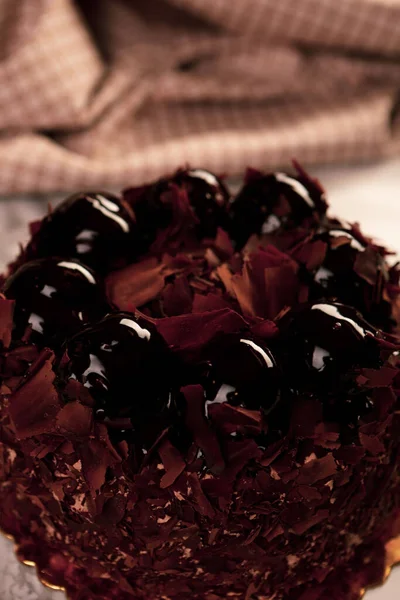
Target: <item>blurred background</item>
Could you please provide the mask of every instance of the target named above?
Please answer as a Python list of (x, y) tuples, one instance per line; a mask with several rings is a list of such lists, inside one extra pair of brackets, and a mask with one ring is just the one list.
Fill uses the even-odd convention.
[(235, 181), (248, 165), (266, 170), (287, 169), (293, 156), (323, 179), (334, 209), (346, 218), (360, 220), (367, 230), (400, 250), (397, 239), (399, 142), (400, 38), (400, 0), (150, 0), (0, 0), (0, 230), (2, 237), (1, 266), (15, 254), (18, 242), (27, 238), (26, 223), (45, 213), (47, 202), (57, 203), (66, 193), (82, 189), (115, 189), (143, 183), (186, 164), (224, 174)]
[(400, 250), (396, 234), (399, 151), (398, 116), (400, 81), (400, 0), (150, 0), (0, 0), (0, 230), (4, 241), (0, 261), (2, 265), (15, 254), (17, 240), (27, 239), (26, 223), (44, 213), (47, 202), (56, 203), (64, 194), (81, 189), (116, 189), (142, 183), (186, 164), (224, 174), (234, 181), (247, 165), (268, 170), (288, 168), (293, 157), (322, 177), (335, 210), (347, 218), (360, 220), (366, 229)]
[(293, 156), (306, 165), (345, 164), (382, 160), (396, 154), (399, 144), (396, 136), (400, 74), (400, 0), (150, 0), (0, 0), (0, 194), (68, 191), (90, 187), (119, 187), (146, 181), (186, 163), (234, 176), (248, 165), (270, 169), (287, 166)]

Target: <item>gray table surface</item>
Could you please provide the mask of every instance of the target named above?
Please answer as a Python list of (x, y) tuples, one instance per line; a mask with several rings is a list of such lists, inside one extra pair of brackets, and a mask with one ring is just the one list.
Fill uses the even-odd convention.
[[(381, 240), (385, 240), (387, 245), (400, 254), (400, 158), (379, 164), (315, 169), (314, 173), (319, 176), (328, 191), (331, 207), (331, 212), (351, 221), (359, 221), (366, 232)], [(27, 223), (44, 215), (49, 198), (26, 197), (0, 199), (0, 267), (3, 268), (18, 252), (18, 243), (27, 240)], [(64, 600), (64, 594), (46, 589), (38, 582), (34, 569), (19, 564), (14, 556), (12, 543), (0, 536), (0, 600)], [(400, 566), (391, 576), (385, 585), (367, 593), (365, 600), (398, 600), (400, 596)], [(55, 205), (61, 198), (56, 196), (50, 199)]]

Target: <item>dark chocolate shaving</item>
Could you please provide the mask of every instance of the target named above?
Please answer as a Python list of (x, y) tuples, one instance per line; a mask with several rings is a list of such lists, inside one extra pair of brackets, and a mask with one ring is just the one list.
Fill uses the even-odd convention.
[(47, 354), (43, 352), (43, 359), (40, 365), (36, 365), (34, 373), (11, 396), (9, 402), (10, 404), (9, 413), (19, 439), (23, 439), (45, 433), (57, 433), (57, 416), (61, 407), (58, 394), (53, 384), (56, 375), (52, 369), (52, 358), (48, 358)]
[(88, 407), (76, 401), (68, 402), (57, 414), (57, 425), (59, 432), (67, 437), (85, 440), (92, 434), (93, 426), (93, 411)]
[(219, 474), (223, 471), (225, 464), (221, 451), (216, 433), (213, 428), (212, 423), (207, 422), (205, 415), (205, 402), (204, 391), (202, 387), (198, 385), (194, 385), (183, 388), (182, 392), (186, 400), (187, 407), (186, 414), (186, 424), (192, 436), (194, 441), (203, 453), (208, 467), (212, 473)]
[(82, 443), (77, 443), (75, 446), (77, 454), (81, 461), (82, 465), (82, 473), (93, 495), (102, 488), (105, 482), (106, 471), (110, 467), (115, 465), (118, 460), (106, 445), (96, 439), (89, 439)]
[(178, 450), (165, 438), (158, 448), (158, 452), (164, 466), (165, 472), (160, 481), (160, 486), (162, 489), (170, 487), (183, 472), (186, 466), (186, 464)]
[(14, 301), (5, 299), (0, 293), (0, 340), (2, 343), (4, 348), (8, 348), (10, 346), (12, 334), (13, 322)]
[(237, 313), (229, 309), (221, 309), (202, 313), (183, 315), (157, 320), (156, 325), (158, 330), (164, 338), (172, 350), (180, 353), (189, 362), (201, 362), (204, 358), (204, 349), (216, 335), (235, 332), (245, 331), (247, 327), (245, 320)]
[(281, 310), (296, 303), (299, 285), (297, 274), (298, 266), (288, 255), (282, 253), (272, 246), (268, 246), (251, 255), (245, 260), (242, 273), (234, 275), (232, 282), (233, 291), (244, 315), (261, 317), (267, 319), (274, 319)]
[(334, 475), (337, 470), (337, 464), (332, 454), (327, 454), (327, 455), (319, 459), (315, 457), (308, 461), (301, 468), (297, 480), (298, 484), (305, 484), (310, 485)]
[(173, 257), (165, 255), (160, 259), (152, 257), (131, 265), (122, 270), (111, 273), (107, 279), (106, 286), (109, 299), (114, 304), (122, 311), (142, 306), (159, 296), (164, 289), (166, 278), (177, 273), (184, 273), (195, 268), (196, 263), (184, 256)]

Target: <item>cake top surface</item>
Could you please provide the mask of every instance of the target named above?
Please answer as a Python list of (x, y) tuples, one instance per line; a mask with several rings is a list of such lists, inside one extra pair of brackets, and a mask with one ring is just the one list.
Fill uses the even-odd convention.
[[(359, 227), (328, 216), (326, 195), (321, 185), (295, 162), (296, 174), (264, 173), (249, 168), (240, 191), (234, 197), (220, 178), (203, 169), (185, 169), (146, 186), (126, 189), (120, 196), (103, 192), (73, 194), (39, 223), (31, 224), (32, 239), (11, 268), (3, 287), (6, 319), (13, 301), (13, 332), (4, 333), (12, 347), (26, 352), (32, 342), (37, 353), (48, 347), (55, 354), (56, 382), (66, 402), (70, 386), (82, 386), (99, 423), (125, 422), (129, 430), (144, 426), (151, 414), (168, 428), (175, 419), (182, 420), (181, 389), (186, 385), (200, 385), (204, 393), (204, 413), (208, 413), (212, 405), (226, 402), (237, 409), (259, 411), (264, 424), (297, 396), (303, 394), (313, 396), (348, 395), (355, 376), (362, 368), (377, 369), (382, 365), (381, 349), (395, 342), (399, 270), (386, 262), (387, 251), (362, 234)], [(368, 413), (369, 401), (356, 398), (349, 412), (341, 406), (328, 417), (345, 421)]]

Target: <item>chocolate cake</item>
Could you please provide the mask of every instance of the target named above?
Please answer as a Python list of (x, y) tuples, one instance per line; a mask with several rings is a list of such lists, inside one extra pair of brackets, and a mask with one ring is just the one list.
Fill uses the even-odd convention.
[(366, 237), (358, 226), (328, 216), (324, 188), (295, 163), (296, 173), (263, 173), (249, 169), (239, 192), (234, 196), (220, 178), (203, 169), (185, 169), (144, 187), (125, 189), (120, 196), (104, 192), (82, 192), (71, 197), (31, 227), (31, 238), (4, 278), (0, 300), (1, 380), (0, 429), (0, 527), (15, 540), (20, 559), (36, 563), (41, 580), (64, 589), (72, 600), (221, 600), (359, 600), (362, 589), (384, 577), (387, 544), (400, 533), (399, 291), (399, 268), (389, 265), (387, 250)]

